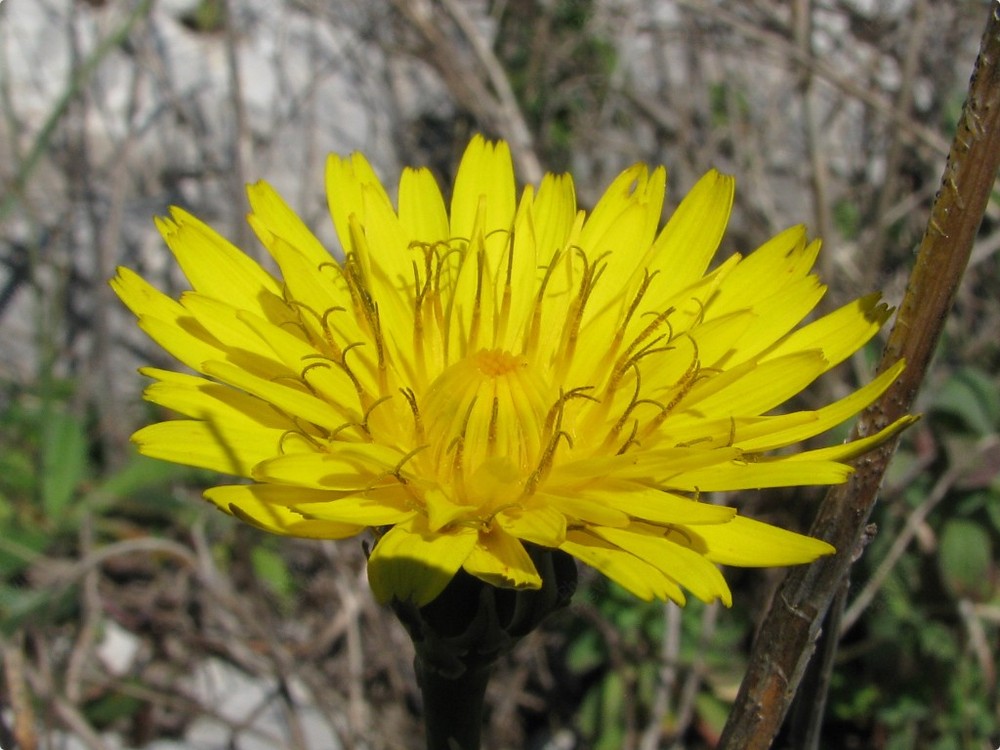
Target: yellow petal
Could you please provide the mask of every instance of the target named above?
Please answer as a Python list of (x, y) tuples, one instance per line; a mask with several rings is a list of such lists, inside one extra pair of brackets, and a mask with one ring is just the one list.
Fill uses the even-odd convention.
[(755, 425), (737, 429), (734, 445), (746, 451), (769, 451), (808, 439), (835, 427), (859, 412), (886, 391), (905, 368), (905, 363), (901, 360), (867, 384), (845, 397), (814, 412), (802, 412), (764, 419)]
[(549, 507), (571, 518), (591, 524), (606, 526), (626, 526), (629, 522), (628, 515), (620, 510), (608, 507), (601, 502), (585, 499), (570, 493), (558, 494), (554, 491), (541, 490), (535, 493), (535, 498)]
[(300, 501), (293, 508), (304, 518), (348, 524), (357, 524), (369, 527), (375, 527), (402, 523), (412, 518), (417, 513), (412, 506), (412, 502), (401, 485), (392, 485), (335, 499), (318, 502)]
[(705, 557), (717, 563), (745, 567), (757, 567), (780, 566), (807, 563), (825, 555), (833, 554), (836, 550), (826, 542), (737, 515), (729, 524), (704, 526), (688, 530), (691, 535), (702, 540), (706, 547)]
[(881, 294), (872, 294), (856, 300), (794, 332), (767, 352), (766, 359), (777, 358), (791, 352), (819, 348), (828, 362), (828, 370), (858, 350), (877, 333), (891, 315), (893, 309), (880, 302)]
[[(725, 363), (736, 363), (756, 356), (773, 346), (812, 311), (823, 297), (826, 289), (815, 276), (808, 276), (787, 286), (779, 293), (755, 303), (753, 309), (754, 323), (741, 335), (727, 338), (732, 347), (732, 354), (726, 361), (714, 361), (714, 366), (721, 366)], [(695, 332), (699, 342), (699, 352), (706, 348), (702, 343), (706, 337), (701, 326)], [(703, 363), (713, 367), (713, 360), (703, 352)]]
[(629, 529), (611, 529), (597, 528), (594, 532), (618, 547), (629, 552), (652, 565), (703, 601), (710, 602), (719, 599), (728, 607), (732, 605), (731, 593), (722, 575), (715, 565), (697, 552), (673, 543), (661, 535), (637, 532)]
[(176, 301), (159, 291), (130, 269), (118, 266), (115, 277), (108, 282), (117, 295), (136, 317), (147, 316), (169, 321), (188, 316), (187, 311)]
[(772, 460), (764, 460), (754, 463), (731, 462), (709, 468), (685, 472), (664, 478), (665, 485), (684, 491), (724, 491), (804, 485), (816, 485), (837, 484), (845, 481), (853, 471), (851, 467), (831, 461), (812, 460), (792, 461), (783, 457)]
[(352, 298), (345, 279), (342, 265), (331, 258), (321, 265), (314, 264), (311, 259), (280, 237), (275, 236), (271, 240), (269, 248), (282, 273), (288, 297), (300, 312), (300, 320), (320, 340), (331, 337), (343, 347), (350, 343), (362, 341), (365, 337), (360, 328), (354, 314)]
[(611, 507), (626, 513), (631, 517), (662, 524), (712, 524), (728, 522), (737, 512), (734, 508), (696, 501), (679, 495), (656, 489), (644, 487), (628, 488), (611, 486), (604, 490), (591, 493), (594, 499), (601, 499)]
[(259, 354), (270, 355), (268, 348), (238, 317), (239, 309), (226, 302), (194, 292), (189, 292), (182, 295), (180, 301), (186, 311), (202, 326), (227, 348), (232, 347)]
[(814, 350), (787, 355), (782, 358), (759, 363), (755, 366), (735, 367), (705, 380), (691, 389), (678, 408), (679, 414), (675, 418), (677, 425), (684, 425), (688, 420), (724, 416), (742, 416), (762, 414), (799, 393), (824, 371), (826, 363), (820, 352)]
[(564, 248), (577, 218), (577, 204), (574, 184), (571, 176), (547, 174), (543, 179), (531, 203), (530, 215), (537, 243), (537, 254), (543, 259), (547, 261), (555, 250)]
[(141, 454), (154, 458), (241, 476), (249, 476), (254, 465), (277, 454), (286, 430), (250, 426), (225, 422), (213, 423), (191, 420), (176, 420), (149, 425), (133, 434), (132, 439)]
[(416, 169), (407, 168), (402, 171), (399, 188), (398, 213), (400, 223), (406, 236), (414, 241), (431, 245), (441, 242), (447, 242), (450, 238), (448, 216), (440, 189), (430, 170), (425, 168)]
[(514, 507), (500, 512), (495, 521), (512, 536), (546, 547), (558, 548), (565, 539), (567, 530), (566, 515), (541, 503), (531, 503), (528, 508)]
[(368, 576), (372, 591), (378, 601), (384, 605), (392, 600), (409, 601), (418, 606), (424, 606), (434, 600), (448, 584), (468, 557), (478, 539), (478, 533), (474, 528), (456, 527), (447, 534), (432, 533), (419, 523), (413, 522), (394, 527), (380, 537), (368, 561)]
[(204, 363), (201, 369), (204, 373), (261, 398), (289, 415), (299, 417), (306, 421), (321, 426), (337, 428), (345, 423), (344, 415), (328, 401), (321, 399), (310, 393), (287, 384), (295, 381), (297, 374), (292, 375), (278, 362), (268, 363), (260, 369), (270, 369), (269, 377), (261, 377), (249, 371), (247, 367), (229, 362), (210, 361)]
[(288, 507), (287, 494), (298, 489), (269, 485), (229, 485), (215, 487), (205, 491), (204, 496), (220, 509), (267, 532), (295, 537), (325, 539), (341, 539), (354, 536), (364, 530), (364, 526), (306, 519)]
[(280, 285), (251, 258), (208, 226), (184, 210), (173, 207), (170, 219), (158, 219), (157, 226), (194, 289), (210, 297), (227, 300), (236, 306), (264, 313), (260, 298), (265, 294), (280, 296)]
[(254, 468), (253, 477), (258, 481), (334, 490), (360, 491), (373, 486), (390, 472), (401, 458), (395, 452), (382, 446), (360, 443), (343, 443), (336, 446), (331, 453), (321, 451), (303, 452), (280, 456), (273, 454), (268, 459)]
[(263, 245), (274, 253), (275, 240), (280, 239), (283, 243), (296, 249), (314, 269), (334, 260), (328, 251), (299, 217), (284, 201), (271, 185), (263, 181), (247, 186), (247, 193), (252, 212), (247, 218)]
[(479, 216), (480, 227), (485, 238), (497, 233), (507, 233), (511, 230), (516, 206), (516, 191), (512, 160), (508, 145), (504, 141), (489, 142), (479, 135), (475, 135), (463, 155), (456, 175), (452, 195), (450, 219), (451, 223), (451, 236), (457, 239), (471, 241), (480, 206), (485, 206), (485, 214)]
[(219, 357), (223, 352), (221, 346), (216, 344), (213, 337), (198, 324), (192, 317), (188, 316), (172, 321), (142, 315), (138, 321), (139, 328), (163, 349), (185, 365), (196, 371), (202, 371), (201, 365), (205, 360)]
[(479, 533), (478, 541), (462, 565), (465, 571), (491, 585), (503, 588), (528, 589), (541, 589), (542, 581), (530, 557), (520, 541), (495, 525), (490, 531)]
[(204, 360), (218, 357), (220, 353), (217, 342), (179, 303), (163, 294), (135, 273), (125, 268), (119, 268), (116, 275), (110, 283), (114, 291), (139, 319), (139, 326), (152, 340), (181, 362), (192, 369), (198, 370)]
[(276, 411), (262, 400), (225, 385), (193, 375), (152, 368), (141, 368), (140, 373), (159, 381), (148, 386), (143, 395), (146, 400), (190, 417), (213, 422), (230, 422), (238, 424), (255, 425), (288, 431), (296, 429), (296, 424)]
[(698, 281), (716, 252), (728, 222), (734, 194), (735, 180), (712, 169), (702, 177), (683, 199), (650, 249), (647, 262), (651, 273), (657, 273), (656, 294), (661, 298), (669, 298), (686, 287)]
[(601, 198), (584, 225), (579, 240), (580, 247), (584, 249), (592, 263), (597, 263), (599, 258), (609, 254), (599, 280), (590, 296), (588, 304), (592, 313), (601, 310), (610, 301), (619, 299), (626, 284), (639, 269), (639, 263), (650, 247), (662, 214), (666, 175), (664, 168), (656, 168), (650, 173), (646, 165), (638, 164), (624, 171), (615, 179)]
[[(535, 231), (542, 229), (553, 235), (543, 241), (555, 247), (564, 241), (566, 229), (560, 225), (560, 207), (553, 205), (554, 216), (542, 218), (546, 225), (541, 228), (536, 227), (533, 212), (533, 205), (537, 200), (532, 189), (529, 185), (524, 191), (515, 216), (512, 243), (508, 253), (504, 254), (497, 271), (498, 308), (499, 318), (494, 345), (499, 348), (516, 351), (527, 327), (533, 308), (536, 280), (538, 276), (538, 249), (542, 246)], [(569, 195), (560, 195), (558, 190), (551, 187), (552, 179), (543, 180), (542, 189), (546, 189), (550, 202), (555, 203), (561, 198), (565, 201), (573, 200), (571, 182)]]
[(780, 233), (743, 258), (727, 279), (727, 283), (712, 302), (711, 308), (719, 314), (747, 307), (752, 307), (761, 301), (778, 294), (807, 275), (815, 261), (819, 248), (819, 243), (807, 243), (805, 229), (801, 226), (795, 226)]
[(355, 216), (357, 220), (364, 220), (364, 201), (363, 194), (366, 188), (381, 192), (388, 203), (388, 196), (370, 164), (362, 154), (354, 153), (347, 157), (330, 154), (326, 166), (326, 181), (328, 205), (338, 237), (346, 254), (355, 251), (350, 228), (351, 217)]
[(646, 601), (657, 599), (665, 600), (670, 599), (683, 607), (686, 600), (680, 587), (647, 562), (590, 533), (575, 531), (567, 534), (567, 539), (559, 548), (590, 566), (595, 568), (636, 596)]
[[(241, 313), (237, 317), (247, 328), (255, 333), (264, 349), (265, 356), (274, 355), (293, 373), (300, 379), (331, 408), (341, 415), (341, 419), (360, 422), (362, 418), (357, 402), (357, 397), (354, 383), (343, 367), (335, 361), (322, 357), (314, 347), (285, 330), (249, 313)], [(320, 416), (326, 409), (315, 415)]]
[(905, 415), (875, 434), (838, 445), (830, 446), (826, 448), (807, 451), (789, 456), (784, 460), (791, 461), (833, 460), (838, 461), (850, 461), (868, 452), (899, 434), (904, 429), (919, 420), (919, 415)]

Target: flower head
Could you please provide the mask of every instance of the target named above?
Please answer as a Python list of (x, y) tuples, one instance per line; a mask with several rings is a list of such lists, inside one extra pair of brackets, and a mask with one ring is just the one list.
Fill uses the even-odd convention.
[(683, 588), (705, 600), (732, 598), (717, 565), (762, 566), (803, 563), (834, 551), (827, 543), (740, 516), (735, 509), (702, 501), (701, 492), (843, 482), (852, 470), (844, 463), (905, 426), (906, 418), (879, 434), (833, 447), (794, 454), (774, 452), (837, 426), (879, 396), (901, 371), (894, 367), (851, 395), (815, 411), (770, 413), (870, 340), (891, 312), (873, 294), (802, 326), (825, 290), (810, 270), (820, 247), (799, 227), (787, 229), (744, 258), (735, 254), (708, 272), (732, 207), (733, 179), (713, 171), (702, 177), (659, 232), (666, 172), (636, 164), (616, 178), (590, 213), (578, 210), (571, 178), (552, 174), (517, 195), (508, 146), (475, 137), (462, 159), (448, 207), (428, 169), (404, 170), (395, 206), (363, 155), (328, 158), (328, 203), (345, 256), (332, 256), (266, 182), (249, 186), (249, 222), (281, 272), (278, 279), (190, 214), (176, 208), (157, 225), (193, 288), (174, 301), (125, 268), (111, 283), (149, 336), (197, 375), (145, 367), (148, 400), (186, 416), (139, 429), (133, 439), (145, 455), (246, 477), (254, 482), (213, 487), (205, 496), (221, 509), (274, 534), (335, 539), (375, 531), (368, 573), (376, 596), (424, 605), (434, 599), (459, 569), (498, 587), (537, 588), (542, 583), (524, 543), (564, 550), (642, 597), (684, 601)]

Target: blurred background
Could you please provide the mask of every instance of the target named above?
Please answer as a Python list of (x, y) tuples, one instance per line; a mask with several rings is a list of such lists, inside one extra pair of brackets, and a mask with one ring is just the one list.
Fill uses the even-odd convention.
[[(0, 743), (3, 748), (416, 749), (421, 747), (419, 702), (406, 635), (368, 593), (361, 542), (322, 543), (271, 538), (211, 510), (199, 497), (213, 476), (136, 457), (127, 439), (134, 428), (165, 416), (141, 401), (140, 364), (171, 364), (141, 334), (106, 286), (117, 264), (129, 265), (169, 293), (186, 288), (151, 220), (174, 204), (187, 208), (258, 258), (264, 255), (245, 224), (245, 183), (266, 177), (332, 248), (336, 247), (322, 189), (325, 153), (364, 150), (390, 187), (403, 165), (429, 165), (446, 184), (471, 133), (508, 139), (521, 180), (536, 181), (544, 171), (573, 171), (582, 205), (590, 205), (619, 170), (638, 160), (668, 165), (670, 207), (711, 166), (737, 176), (736, 205), (722, 252), (749, 251), (790, 224), (804, 223), (823, 240), (824, 310), (876, 289), (897, 304), (938, 183), (989, 7), (987, 0), (341, 0), (5, 0), (0, 6)], [(854, 570), (827, 703), (822, 748), (994, 749), (1000, 741), (996, 664), (1000, 650), (1000, 392), (1000, 203), (993, 201), (919, 407), (925, 419), (907, 433), (876, 511), (877, 533)], [(781, 571), (729, 571), (734, 607), (646, 605), (585, 571), (576, 600), (503, 662), (491, 686), (486, 749), (643, 750), (713, 748), (743, 674), (746, 653)], [(726, 498), (751, 515), (793, 528), (806, 527), (821, 494), (810, 488)], [(869, 379), (880, 348), (877, 341), (802, 397), (800, 408), (822, 403)]]

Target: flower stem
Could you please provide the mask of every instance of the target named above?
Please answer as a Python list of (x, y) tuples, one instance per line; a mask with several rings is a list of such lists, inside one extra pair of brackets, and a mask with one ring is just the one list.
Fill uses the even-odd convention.
[(485, 693), (492, 667), (466, 668), (459, 676), (446, 675), (426, 665), (418, 656), (415, 660), (415, 670), (423, 697), (427, 750), (479, 750)]

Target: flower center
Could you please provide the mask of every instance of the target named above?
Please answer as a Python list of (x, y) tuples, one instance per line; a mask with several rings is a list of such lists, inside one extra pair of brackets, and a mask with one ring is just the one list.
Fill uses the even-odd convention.
[(526, 367), (528, 363), (523, 357), (519, 357), (500, 349), (482, 350), (472, 355), (470, 359), (475, 362), (482, 374), (494, 378), (506, 375), (521, 367)]
[(537, 466), (545, 448), (546, 418), (554, 400), (550, 387), (525, 357), (500, 349), (481, 349), (448, 367), (435, 379), (418, 403), (427, 447), (419, 456), (419, 460), (431, 462), (429, 467), (442, 483), (453, 487), (458, 501), (477, 506), (492, 500), (486, 487), (475, 485), (484, 472), (507, 477), (506, 485), (515, 477), (522, 483)]

